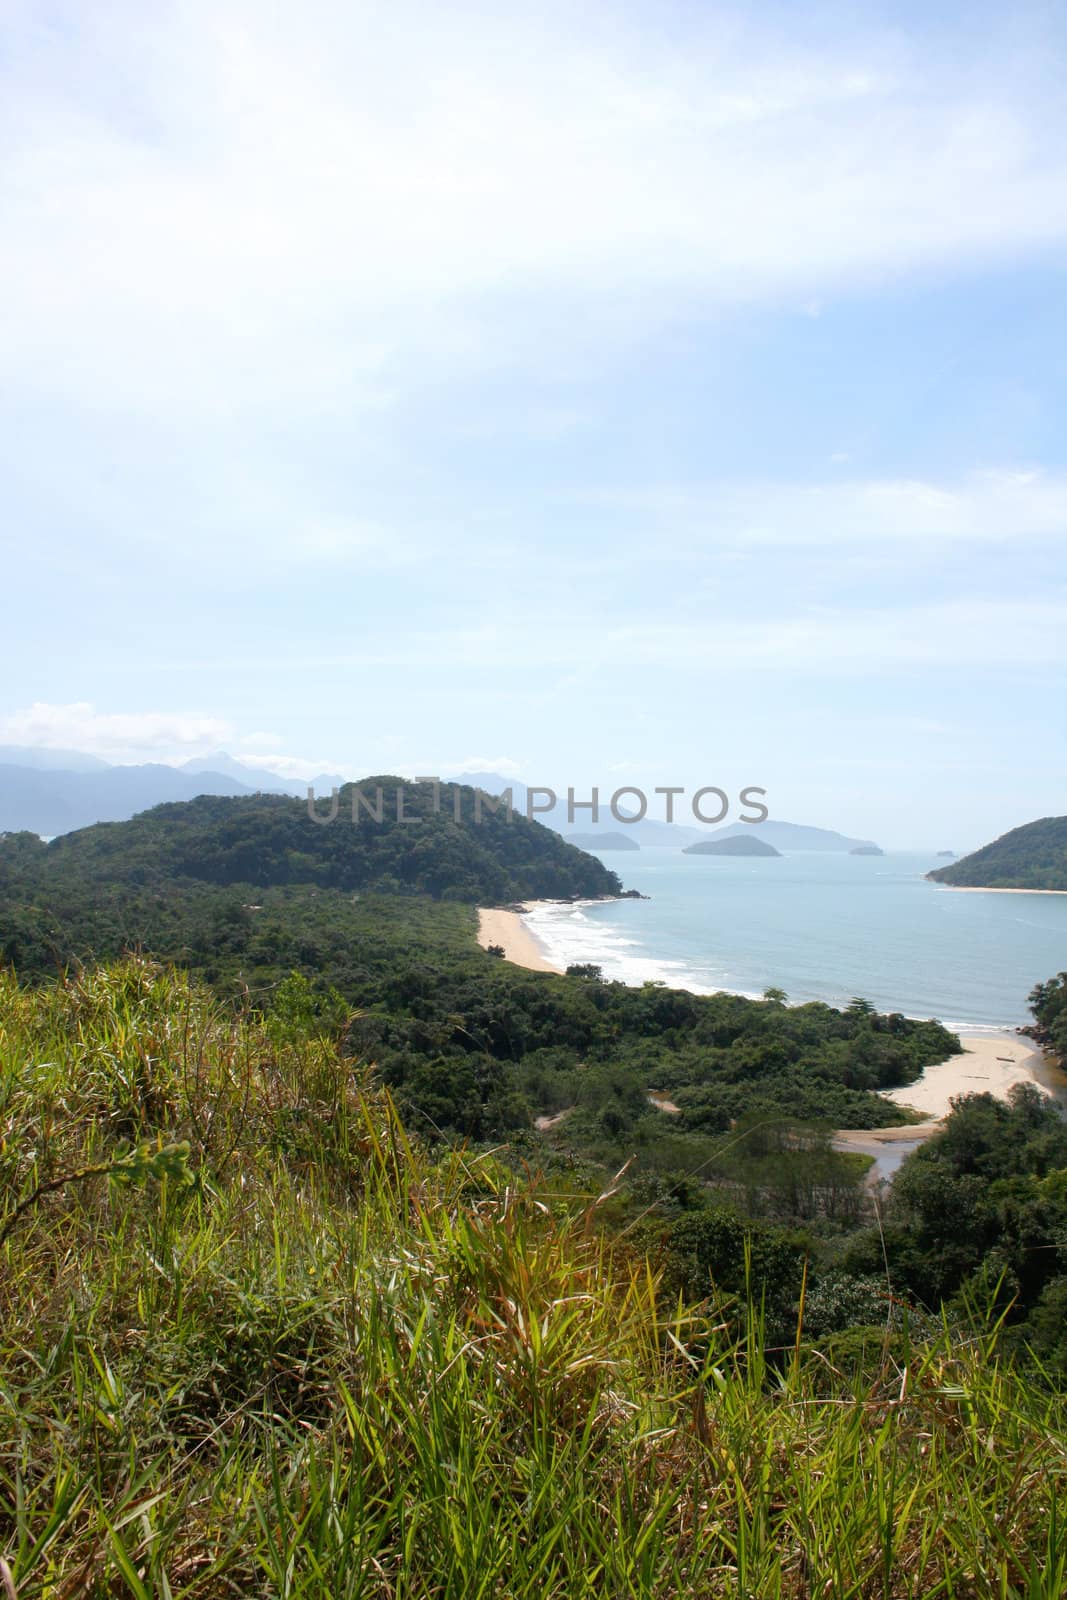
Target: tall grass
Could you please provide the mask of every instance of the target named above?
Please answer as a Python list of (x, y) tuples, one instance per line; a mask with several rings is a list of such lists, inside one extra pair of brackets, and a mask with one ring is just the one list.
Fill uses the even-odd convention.
[(1050, 1600), (1067, 1589), (1067, 1450), (1058, 1402), (1027, 1390), (998, 1357), (995, 1328), (870, 1348), (856, 1370), (842, 1370), (799, 1342), (780, 1370), (767, 1366), (754, 1314), (743, 1347), (727, 1344), (711, 1307), (662, 1309), (653, 1268), (604, 1237), (596, 1203), (561, 1202), (534, 1180), (519, 1186), (493, 1155), (432, 1155), (410, 1144), (388, 1100), (309, 1025), (236, 1019), (176, 975), (133, 961), (30, 993), (0, 973), (0, 1304), (0, 1546), (20, 1600), (107, 1596), (395, 1597), (399, 1600), (632, 1596), (1021, 1597)]

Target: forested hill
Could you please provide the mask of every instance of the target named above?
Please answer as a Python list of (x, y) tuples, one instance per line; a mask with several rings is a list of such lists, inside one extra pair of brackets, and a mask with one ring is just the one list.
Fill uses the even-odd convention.
[(1067, 891), (1067, 816), (1045, 818), (1016, 828), (984, 847), (949, 865), (931, 872), (926, 876), (933, 881), (956, 887), (1013, 888)]
[[(395, 776), (364, 779), (358, 789), (367, 802), (353, 821), (354, 785), (341, 790), (335, 819), (312, 821), (306, 802), (274, 795), (228, 798), (213, 796), (158, 806), (127, 821), (97, 824), (38, 846), (25, 835), (0, 850), (0, 874), (5, 860), (42, 884), (57, 880), (136, 885), (190, 881), (220, 886), (243, 884), (264, 888), (302, 884), (341, 890), (423, 895), (466, 902), (499, 903), (522, 898), (600, 897), (620, 893), (618, 876), (549, 829), (518, 814), (493, 813), (466, 785), (407, 784)], [(318, 802), (322, 819), (330, 813), (330, 801)]]

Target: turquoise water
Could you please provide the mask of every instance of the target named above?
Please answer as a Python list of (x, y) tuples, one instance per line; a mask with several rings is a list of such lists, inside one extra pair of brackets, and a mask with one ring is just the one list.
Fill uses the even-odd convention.
[(634, 983), (653, 979), (703, 992), (724, 989), (758, 996), (770, 984), (784, 989), (792, 1002), (816, 999), (837, 1005), (861, 994), (881, 1009), (973, 1027), (1005, 1027), (1030, 1021), (1026, 998), (1034, 985), (1067, 967), (1067, 896), (953, 892), (924, 881), (924, 874), (938, 863), (933, 856), (898, 853), (873, 858), (830, 853), (798, 853), (774, 859), (687, 856), (672, 850), (643, 849), (640, 854), (604, 853), (601, 859), (649, 900), (537, 906), (527, 923), (554, 963), (596, 962), (608, 977)]

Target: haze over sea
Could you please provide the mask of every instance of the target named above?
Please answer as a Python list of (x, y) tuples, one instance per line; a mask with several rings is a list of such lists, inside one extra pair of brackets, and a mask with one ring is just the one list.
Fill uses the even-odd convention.
[(607, 977), (633, 983), (654, 980), (704, 993), (722, 989), (756, 996), (771, 985), (784, 989), (792, 1003), (818, 999), (837, 1006), (861, 994), (880, 1010), (941, 1019), (951, 1026), (1004, 1027), (1031, 1021), (1026, 1000), (1033, 986), (1067, 967), (1067, 895), (963, 893), (925, 882), (924, 874), (940, 862), (931, 854), (891, 852), (877, 858), (825, 852), (793, 853), (777, 859), (687, 856), (671, 849), (643, 848), (640, 854), (612, 852), (600, 856), (631, 887), (650, 899), (536, 906), (526, 921), (553, 963), (596, 962)]

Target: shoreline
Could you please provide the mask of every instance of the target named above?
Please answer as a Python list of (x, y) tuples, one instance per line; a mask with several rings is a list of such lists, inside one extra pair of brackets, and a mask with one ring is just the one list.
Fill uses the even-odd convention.
[(502, 947), (505, 953), (504, 958), (513, 964), (535, 972), (563, 975), (563, 969), (549, 961), (543, 948), (528, 927), (524, 919), (529, 907), (542, 903), (534, 901), (524, 905), (523, 910), (499, 908), (478, 908), (477, 943), (485, 950), (492, 944)]
[(920, 1078), (911, 1084), (880, 1092), (883, 1098), (896, 1105), (917, 1111), (936, 1121), (944, 1120), (951, 1110), (951, 1100), (963, 1094), (987, 1092), (1005, 1102), (1010, 1090), (1019, 1083), (1031, 1083), (1055, 1099), (1055, 1093), (1042, 1078), (1043, 1054), (1030, 1040), (1008, 1032), (979, 1034), (961, 1031), (957, 1034), (965, 1052), (927, 1067)]
[(927, 1067), (920, 1078), (912, 1084), (881, 1092), (881, 1097), (898, 1106), (927, 1114), (922, 1122), (874, 1129), (841, 1129), (832, 1134), (833, 1147), (841, 1152), (862, 1154), (874, 1158), (868, 1181), (890, 1178), (909, 1153), (943, 1128), (954, 1098), (971, 1093), (988, 1093), (1006, 1103), (1010, 1090), (1019, 1083), (1028, 1083), (1067, 1110), (1067, 1076), (1059, 1072), (1034, 1043), (1013, 1033), (979, 1034), (960, 1032), (959, 1037), (965, 1053)]
[(1002, 887), (971, 885), (959, 885), (945, 884), (929, 878), (935, 888), (952, 892), (994, 893), (999, 894), (1040, 894), (1058, 896), (1067, 895), (1067, 890), (1057, 890), (1017, 887)]
[[(571, 909), (629, 900), (630, 896), (607, 896), (576, 900), (530, 899), (505, 907), (479, 907), (477, 941), (484, 950), (490, 942), (505, 947), (505, 959), (526, 969), (564, 975), (564, 968), (550, 959), (548, 946), (532, 931), (527, 920), (531, 912), (565, 906)], [(722, 984), (706, 985), (661, 976), (652, 969), (681, 964), (673, 960), (646, 956), (642, 963), (650, 969), (651, 980), (699, 996), (725, 994), (752, 1001), (763, 1000), (762, 992)], [(1019, 1028), (1027, 1024), (1008, 1021), (990, 1022), (965, 1019), (948, 1020), (939, 1015), (936, 1020), (963, 1040), (973, 1038), (978, 1042), (989, 1039), (1014, 1040)], [(847, 1005), (846, 990), (840, 996), (830, 997), (814, 995), (790, 1000), (791, 1006), (819, 1003), (841, 1010)], [(903, 1012), (909, 1021), (921, 1022), (931, 1020), (931, 1013)], [(1067, 891), (978, 890), (984, 892), (1067, 894)], [(1067, 1107), (1067, 1080), (1065, 1076), (1063, 1087), (1058, 1084), (1054, 1092)], [(611, 980), (635, 986), (648, 979), (615, 977)], [(602, 957), (575, 955), (574, 960), (589, 959), (599, 964)], [(1029, 1052), (1043, 1059), (1036, 1046), (1030, 1045)]]
[[(1011, 1024), (989, 1025), (980, 1022), (942, 1023), (961, 1040), (963, 1052), (927, 1067), (915, 1083), (880, 1092), (887, 1101), (917, 1113), (925, 1120), (890, 1130), (839, 1130), (839, 1136), (896, 1140), (930, 1136), (950, 1113), (952, 1099), (970, 1093), (988, 1093), (1005, 1102), (1012, 1087), (1029, 1082), (1067, 1111), (1067, 1074), (1056, 1067), (1036, 1044)], [(556, 900), (529, 900), (510, 907), (479, 907), (477, 941), (484, 950), (492, 943), (503, 947), (506, 960), (527, 970), (565, 976), (564, 968), (553, 960), (528, 923), (530, 911), (562, 904)], [(736, 994), (755, 1001), (762, 997), (739, 990), (723, 989), (702, 991)], [(980, 891), (975, 892), (1063, 893), (1067, 891)]]
[[(959, 1038), (964, 1051), (927, 1067), (915, 1083), (880, 1092), (885, 1101), (920, 1114), (922, 1121), (872, 1129), (837, 1129), (831, 1137), (834, 1149), (870, 1156), (873, 1160), (869, 1182), (891, 1177), (909, 1153), (940, 1130), (951, 1111), (951, 1100), (968, 1094), (988, 1093), (1005, 1103), (1013, 1086), (1028, 1082), (1067, 1112), (1067, 1075), (1056, 1068), (1037, 1045), (1009, 1027), (989, 1028), (973, 1024), (951, 1029)], [(530, 910), (556, 901), (529, 901), (516, 908), (478, 908), (478, 944), (485, 950), (491, 944), (501, 945), (508, 961), (531, 971), (564, 976), (562, 967), (553, 964), (525, 921)], [(1009, 891), (1002, 892), (1053, 892), (1061, 891)]]

